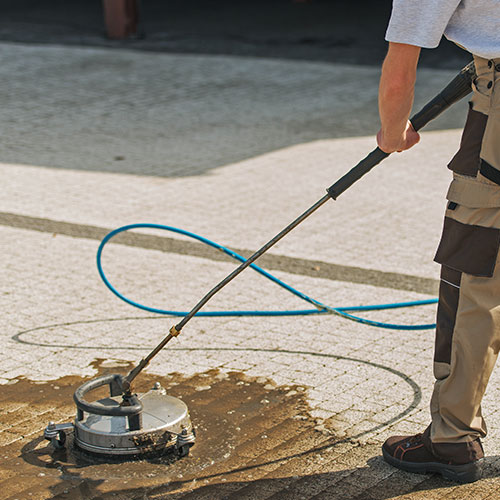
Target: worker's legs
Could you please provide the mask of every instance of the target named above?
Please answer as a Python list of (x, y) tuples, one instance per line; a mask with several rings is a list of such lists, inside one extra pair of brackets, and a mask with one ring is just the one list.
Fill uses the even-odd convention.
[[(500, 348), (500, 267), (497, 263), (500, 240), (500, 210), (496, 208), (471, 209), (466, 207), (452, 205), (454, 210), (448, 209), (443, 236), (437, 256), (437, 260), (444, 263), (442, 267), (435, 347), (434, 370), (436, 381), (431, 403), (432, 424), (430, 438), (433, 443), (468, 443), (486, 435), (486, 426), (481, 411), (481, 402)], [(447, 447), (438, 446), (442, 451)], [(462, 452), (467, 453), (467, 445)]]
[(436, 381), (431, 403), (432, 424), (430, 436), (433, 443), (468, 443), (486, 435), (486, 426), (481, 411), (481, 401), (500, 348), (500, 268), (497, 264), (500, 238), (500, 61), (475, 58), (477, 74), (474, 85), (474, 94), (459, 150), (448, 166), (454, 171), (454, 179), (448, 193), (449, 204), (440, 245), (435, 260), (442, 265), (435, 348), (434, 371)]

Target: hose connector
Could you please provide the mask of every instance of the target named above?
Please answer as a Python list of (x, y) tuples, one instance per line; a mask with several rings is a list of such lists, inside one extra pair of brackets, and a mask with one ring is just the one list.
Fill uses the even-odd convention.
[(177, 330), (175, 325), (173, 325), (170, 330), (169, 332), (172, 337), (176, 337), (180, 334), (181, 330)]

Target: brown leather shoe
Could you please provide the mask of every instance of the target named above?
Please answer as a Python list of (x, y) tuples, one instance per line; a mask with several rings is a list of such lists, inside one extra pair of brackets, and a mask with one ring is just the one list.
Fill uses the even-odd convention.
[(448, 479), (461, 483), (467, 483), (476, 481), (481, 478), (484, 453), (479, 438), (469, 443), (443, 443), (435, 444), (430, 441), (430, 425), (424, 433), (411, 436), (394, 436), (387, 439), (382, 448), (384, 459), (391, 465), (403, 470), (415, 473), (438, 473)]

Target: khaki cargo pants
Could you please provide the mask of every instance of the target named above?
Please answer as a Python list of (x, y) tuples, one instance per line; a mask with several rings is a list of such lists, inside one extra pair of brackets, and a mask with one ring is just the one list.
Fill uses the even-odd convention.
[(486, 436), (486, 425), (481, 412), (481, 402), (500, 348), (500, 271), (499, 256), (500, 234), (500, 59), (488, 60), (475, 57), (477, 76), (470, 108), (459, 151), (448, 165), (455, 174), (447, 195), (449, 202), (446, 212), (442, 237), (435, 260), (442, 265), (437, 321), (434, 369), (436, 381), (431, 403), (432, 424), (430, 437), (433, 443), (461, 443), (466, 446), (478, 438)]

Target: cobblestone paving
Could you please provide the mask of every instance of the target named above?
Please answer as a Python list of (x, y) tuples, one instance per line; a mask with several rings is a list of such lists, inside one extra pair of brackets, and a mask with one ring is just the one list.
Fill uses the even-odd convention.
[[(155, 74), (160, 54), (120, 54), (143, 69), (142, 112), (147, 123), (141, 133), (159, 143), (159, 157), (149, 142), (123, 128), (121, 136), (111, 122), (125, 123), (127, 113), (115, 115), (110, 106), (110, 122), (101, 122), (93, 112), (111, 94), (103, 76), (92, 71), (78, 80), (95, 94), (73, 92), (74, 81), (61, 82), (49, 100), (52, 79), (41, 73), (38, 92), (25, 74), (9, 91), (13, 98), (0, 113), (14, 127), (3, 139), (10, 143), (0, 158), (0, 249), (5, 260), (2, 269), (0, 357), (0, 384), (13, 384), (21, 376), (33, 382), (55, 381), (67, 376), (86, 377), (96, 375), (96, 358), (118, 363), (135, 363), (165, 335), (174, 320), (135, 310), (114, 298), (99, 280), (95, 267), (96, 237), (85, 237), (84, 227), (109, 228), (132, 222), (156, 222), (182, 227), (237, 248), (255, 249), (325, 193), (324, 189), (373, 147), (373, 137), (340, 138), (298, 144), (257, 156), (240, 149), (234, 139), (227, 140), (242, 161), (224, 164), (218, 155), (191, 144), (193, 155), (206, 155), (210, 170), (188, 171), (187, 165), (165, 176), (131, 175), (131, 165), (147, 174), (155, 173), (138, 160), (164, 158), (171, 145), (164, 143), (156, 118), (147, 119), (147, 110), (175, 123), (177, 115), (167, 117), (153, 106), (158, 90)], [(242, 455), (240, 472), (235, 477), (222, 470), (210, 485), (191, 485), (192, 492), (151, 491), (151, 498), (305, 498), (411, 499), (498, 498), (499, 428), (497, 424), (500, 379), (494, 373), (483, 408), (491, 429), (485, 445), (488, 456), (485, 479), (471, 486), (456, 486), (431, 476), (415, 476), (390, 469), (380, 459), (380, 444), (389, 434), (421, 431), (428, 423), (427, 407), (432, 383), (432, 332), (401, 332), (381, 330), (328, 315), (280, 318), (199, 318), (192, 321), (175, 343), (160, 353), (148, 369), (146, 376), (176, 374), (187, 379), (216, 368), (222, 373), (236, 372), (285, 387), (304, 386), (309, 422), (314, 422), (314, 435), (275, 443), (264, 451), (251, 441), (246, 445), (271, 459), (298, 454), (292, 459), (260, 467), (254, 478), (245, 469), (255, 455)], [(460, 134), (454, 129), (425, 133), (419, 148), (392, 158), (335, 203), (331, 202), (277, 246), (272, 255), (346, 267), (346, 276), (275, 270), (276, 275), (308, 294), (332, 305), (352, 305), (431, 298), (430, 289), (392, 286), (391, 278), (385, 283), (348, 281), (352, 265), (370, 272), (397, 273), (435, 283), (439, 269), (430, 261), (439, 237), (448, 174), (443, 164), (457, 146)], [(104, 252), (104, 266), (114, 284), (129, 297), (159, 308), (188, 310), (213, 284), (233, 269), (235, 264), (180, 250), (174, 252), (113, 243)], [(303, 308), (302, 302), (255, 274), (247, 271), (213, 299), (206, 309), (266, 309)], [(25, 55), (30, 64), (43, 53), (48, 59), (47, 76), (64, 54), (64, 72), (82, 57), (99, 62), (120, 81), (121, 67), (112, 51), (49, 48), (43, 49), (1, 45), (3, 57), (12, 61), (0, 70), (4, 80), (20, 61), (13, 56)], [(0, 430), (5, 447), (35, 439), (47, 420), (35, 411), (29, 424)], [(23, 228), (10, 223), (6, 214), (43, 219), (77, 225), (74, 235)], [(406, 323), (432, 323), (434, 307), (372, 313), (369, 318)], [(271, 66), (256, 61), (222, 58), (236, 72), (249, 72), (263, 78)], [(113, 158), (115, 141), (102, 134), (108, 124), (129, 160), (116, 160), (117, 171), (103, 167), (98, 156)], [(187, 79), (194, 58), (176, 56), (176, 69)], [(193, 77), (197, 83), (212, 66), (204, 64)], [(198, 98), (205, 106), (215, 106), (208, 91)], [(452, 73), (443, 71), (429, 86), (451, 78)], [(291, 63), (297, 74), (314, 66)], [(216, 136), (215, 145), (233, 125), (229, 124)], [(353, 72), (346, 72), (346, 85), (358, 78)], [(460, 127), (460, 121), (449, 116), (449, 127)], [(373, 81), (377, 70), (361, 68)], [(336, 445), (321, 448), (321, 441), (333, 439)], [(336, 101), (339, 110), (347, 110), (348, 102)], [(64, 103), (64, 92), (72, 93), (74, 100)], [(59, 113), (53, 109), (56, 96), (61, 100)], [(320, 71), (346, 71), (324, 65)], [(179, 142), (179, 155), (189, 148)], [(54, 142), (42, 140), (53, 133)]]

